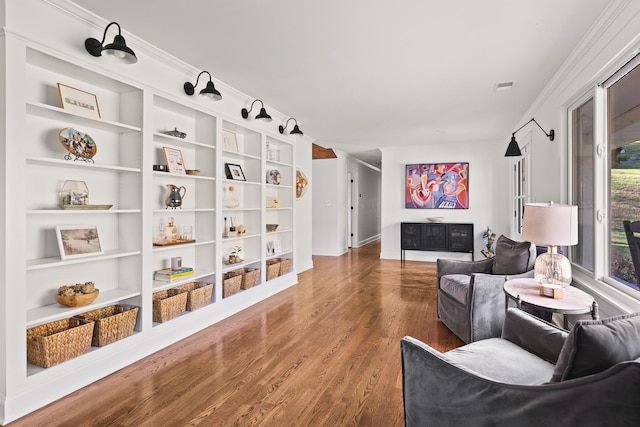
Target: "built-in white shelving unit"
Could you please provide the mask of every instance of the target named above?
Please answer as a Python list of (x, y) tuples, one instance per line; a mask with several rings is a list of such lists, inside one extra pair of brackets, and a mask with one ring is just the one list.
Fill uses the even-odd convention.
[[(2, 54), (12, 56), (5, 73), (7, 84), (7, 145), (4, 158), (6, 174), (13, 177), (10, 183), (5, 180), (6, 200), (12, 201), (5, 241), (5, 264), (12, 266), (5, 276), (6, 319), (13, 319), (5, 338), (5, 389), (1, 421), (7, 422), (48, 403), (256, 303), (298, 282), (294, 267), (267, 281), (267, 261), (273, 258), (294, 259), (295, 147), (287, 136), (281, 136), (237, 115), (179, 91), (166, 91), (163, 86), (182, 86), (180, 81), (162, 81), (163, 73), (176, 76), (171, 63), (148, 83), (142, 70), (157, 67), (152, 64), (129, 66), (114, 65), (88, 55), (60, 34), (51, 41), (63, 45), (49, 46), (47, 40), (36, 42), (27, 37), (7, 37)], [(46, 369), (27, 363), (26, 330), (114, 304), (139, 306), (134, 334)], [(210, 305), (162, 323), (153, 322), (153, 293), (194, 281), (214, 284)], [(58, 226), (96, 226), (98, 231), (101, 253), (77, 258), (61, 257), (56, 232)], [(96, 142), (97, 150), (91, 161), (69, 158), (57, 135), (68, 126), (86, 133)], [(58, 90), (58, 82), (96, 96), (101, 117), (89, 117), (62, 107)], [(58, 304), (53, 297), (59, 286), (93, 281), (101, 294), (89, 305), (70, 308)], [(101, 209), (71, 209), (60, 206), (60, 191), (67, 180), (84, 181), (89, 189), (89, 205), (101, 205)], [(32, 18), (43, 23), (57, 15), (66, 35), (80, 18), (64, 11), (65, 0), (55, 0), (61, 7), (33, 0)], [(224, 273), (245, 268), (261, 270), (257, 285), (223, 298)], [(154, 271), (170, 266), (172, 257), (181, 257), (183, 266), (193, 267), (195, 274), (171, 283), (154, 280)], [(172, 245), (153, 245), (170, 216), (179, 234), (191, 226), (193, 242)], [(186, 169), (199, 171), (196, 175), (154, 170), (154, 165), (165, 164), (163, 148), (179, 150)], [(166, 207), (167, 186), (184, 187), (182, 206), (175, 208)], [(244, 173), (245, 180), (228, 179), (225, 164), (238, 165)], [(238, 246), (242, 247), (241, 262), (228, 264), (229, 251)], [(225, 202), (231, 185), (239, 205), (229, 208)], [(240, 234), (229, 235), (231, 220), (246, 231)], [(187, 134), (182, 138), (165, 134), (175, 128)], [(81, 28), (74, 37), (81, 41), (88, 34)], [(267, 224), (278, 224), (277, 231), (267, 232)], [(223, 143), (230, 134), (235, 137), (232, 146)], [(276, 181), (268, 179), (270, 172), (279, 174)]]

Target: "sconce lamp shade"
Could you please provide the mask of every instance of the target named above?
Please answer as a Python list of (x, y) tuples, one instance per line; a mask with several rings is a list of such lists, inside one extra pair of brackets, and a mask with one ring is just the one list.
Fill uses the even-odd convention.
[(548, 247), (548, 252), (537, 257), (534, 268), (534, 276), (541, 284), (557, 284), (568, 287), (572, 280), (571, 264), (567, 258), (558, 252), (557, 247), (574, 245), (578, 243), (578, 215), (577, 206), (550, 203), (534, 203), (525, 205), (522, 229), (522, 239)]
[[(132, 64), (137, 62), (137, 58), (133, 50), (127, 46), (124, 38), (121, 34), (121, 29), (118, 23), (112, 21), (105, 29), (102, 40), (101, 42), (94, 38), (87, 38), (85, 41), (85, 48), (91, 55), (97, 57), (102, 56), (103, 52), (107, 56), (127, 64)], [(118, 28), (118, 33), (114, 38), (113, 42), (104, 46), (106, 35), (108, 30), (111, 25), (116, 25)]]
[(505, 153), (505, 157), (517, 157), (522, 156), (521, 150), (520, 149), (515, 138), (515, 134), (513, 134), (508, 146), (508, 147)]
[(271, 122), (272, 120), (271, 116), (267, 113), (263, 103), (261, 100), (257, 99), (253, 101), (249, 110), (248, 111), (245, 107), (241, 110), (241, 114), (244, 119), (247, 119), (249, 115), (253, 108), (253, 106), (256, 102), (260, 102), (261, 106), (260, 112), (256, 115), (255, 119), (260, 120), (266, 122)]
[(532, 122), (536, 124), (540, 130), (551, 140), (549, 141), (554, 141), (555, 133), (554, 129), (551, 129), (548, 134), (533, 117), (532, 118), (514, 132), (512, 133), (512, 137), (510, 141), (506, 152), (504, 157), (514, 157), (521, 156), (522, 154), (520, 149), (515, 138), (515, 134), (525, 127), (528, 124)]
[(198, 74), (195, 85), (189, 82), (185, 82), (183, 87), (186, 94), (190, 96), (195, 93), (195, 87), (197, 86), (200, 76), (205, 73), (209, 76), (209, 80), (206, 85), (206, 87), (199, 92), (200, 97), (201, 96), (207, 97), (213, 100), (221, 100), (222, 96), (220, 92), (216, 89), (214, 84), (212, 80), (211, 74), (207, 71), (203, 71)]
[(286, 123), (285, 126), (280, 125), (279, 128), (279, 133), (283, 135), (288, 125), (289, 121), (294, 120), (295, 124), (293, 128), (289, 133), (291, 135), (303, 135), (303, 133), (300, 129), (295, 118), (289, 118)]

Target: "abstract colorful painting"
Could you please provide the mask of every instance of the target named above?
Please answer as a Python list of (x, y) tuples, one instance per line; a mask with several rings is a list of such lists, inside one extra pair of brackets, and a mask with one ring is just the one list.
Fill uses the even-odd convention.
[(420, 209), (468, 209), (469, 163), (443, 163), (406, 165), (405, 196), (405, 207)]

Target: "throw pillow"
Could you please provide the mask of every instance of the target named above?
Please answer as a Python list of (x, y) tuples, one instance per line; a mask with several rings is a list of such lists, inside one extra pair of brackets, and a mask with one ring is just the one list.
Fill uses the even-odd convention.
[(598, 320), (581, 320), (577, 322), (564, 344), (558, 358), (551, 382), (559, 382), (601, 372), (622, 361), (634, 360), (640, 356), (640, 313), (634, 313)]
[(502, 235), (498, 239), (495, 246), (495, 254), (492, 272), (494, 274), (518, 274), (527, 272), (529, 265), (531, 246), (531, 242), (516, 242)]

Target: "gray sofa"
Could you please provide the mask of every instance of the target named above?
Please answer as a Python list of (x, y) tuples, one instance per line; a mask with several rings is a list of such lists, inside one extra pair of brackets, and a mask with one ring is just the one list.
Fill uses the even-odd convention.
[(502, 426), (581, 426), (617, 426), (640, 426), (640, 314), (627, 315), (601, 320), (580, 320), (569, 333), (518, 309), (508, 309), (501, 337), (479, 341), (442, 353), (411, 337), (405, 337), (401, 341), (404, 417), (406, 427), (449, 426), (463, 427)]
[(440, 320), (465, 343), (492, 337), (500, 336), (505, 313), (505, 299), (502, 286), (507, 278), (533, 277), (533, 269), (536, 257), (536, 245), (529, 242), (516, 242), (501, 235), (496, 242), (494, 258), (478, 261), (465, 261), (442, 259), (437, 259), (437, 313)]

